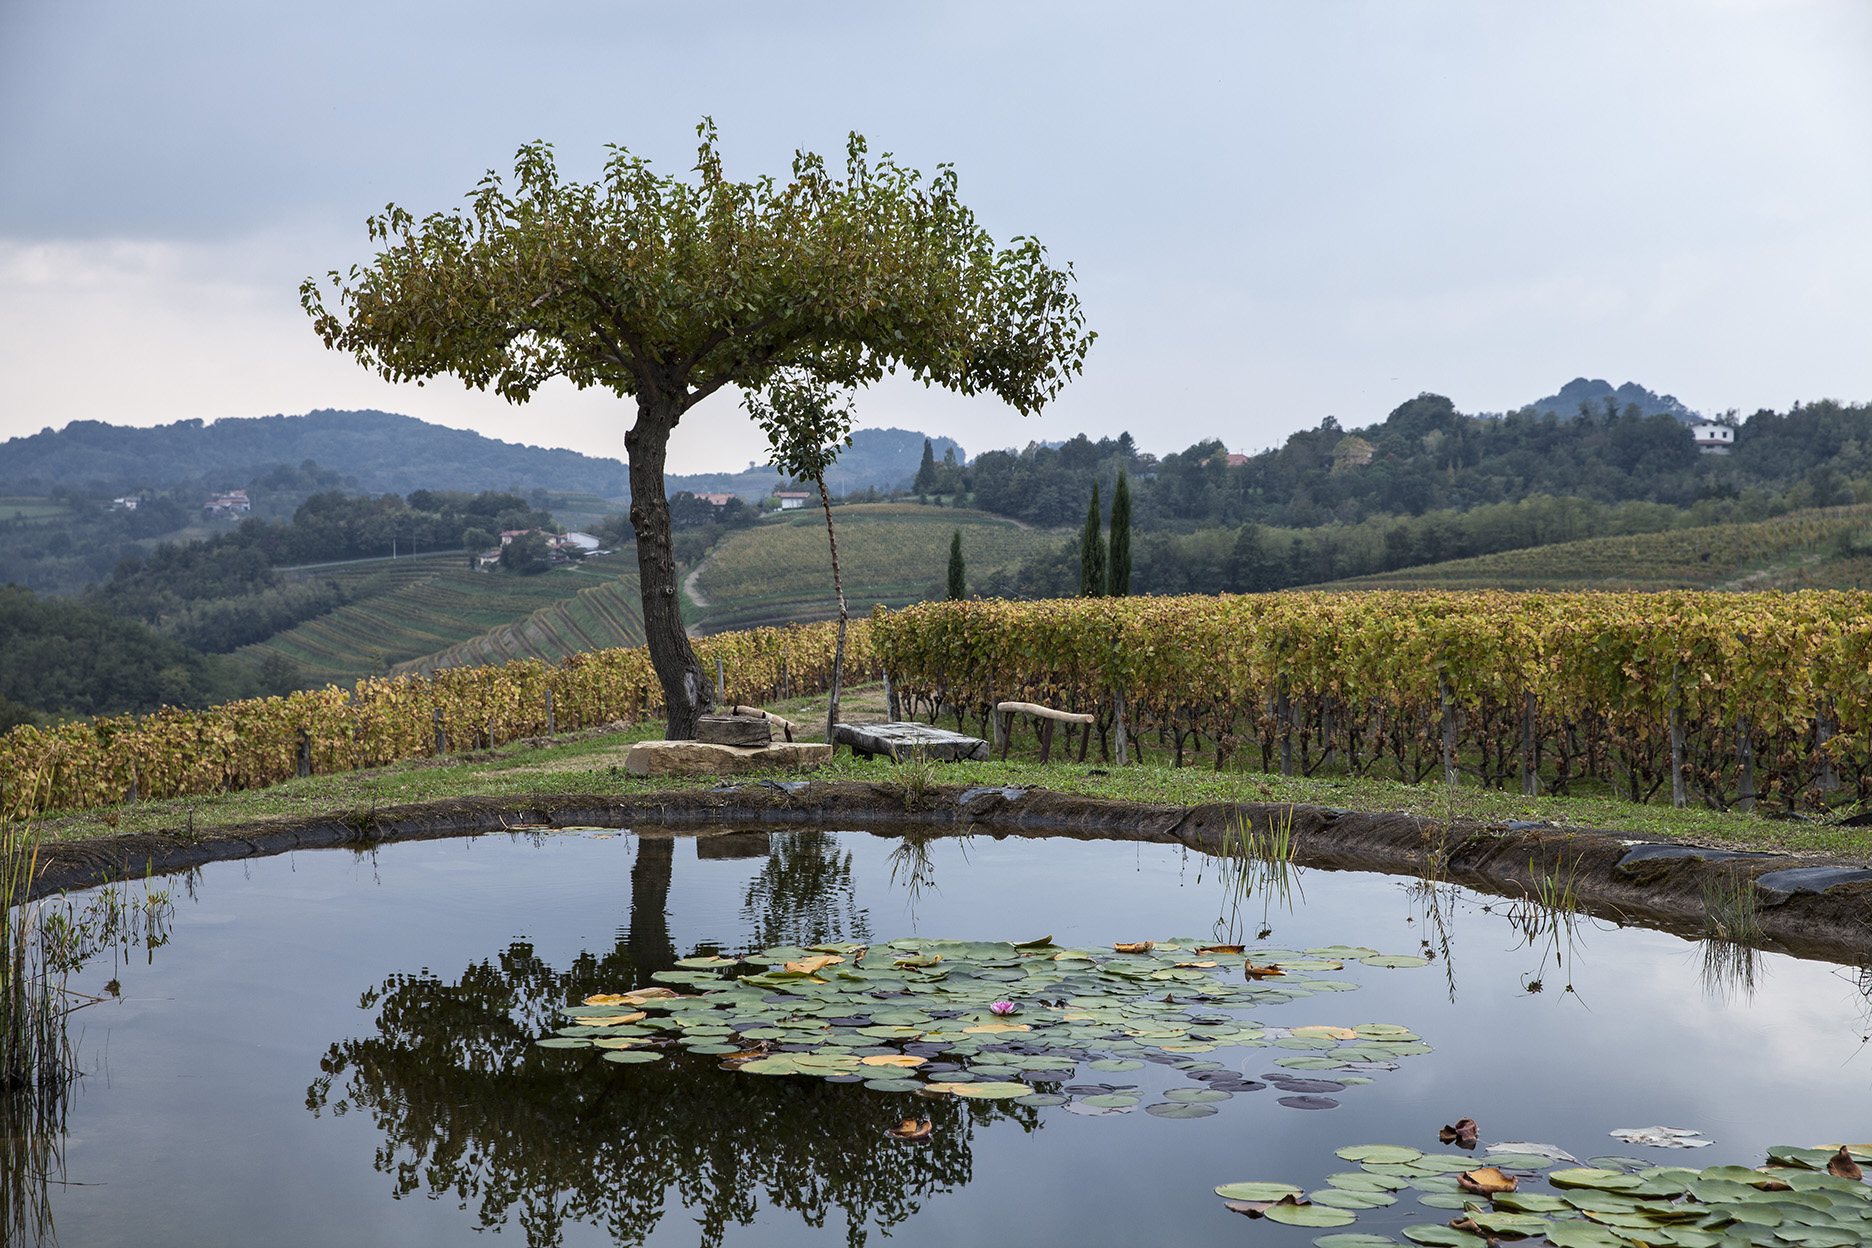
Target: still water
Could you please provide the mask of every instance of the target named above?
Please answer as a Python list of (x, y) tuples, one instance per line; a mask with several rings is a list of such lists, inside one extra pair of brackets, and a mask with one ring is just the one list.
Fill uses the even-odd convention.
[[(178, 882), (168, 943), (129, 965), (89, 965), (72, 986), (96, 992), (114, 977), (122, 995), (77, 1015), (83, 1069), (63, 1140), (63, 1180), (48, 1191), (60, 1244), (414, 1245), (496, 1241), (546, 1245), (1034, 1244), (1306, 1244), (1315, 1233), (1229, 1214), (1210, 1190), (1219, 1183), (1265, 1179), (1319, 1187), (1343, 1144), (1400, 1143), (1437, 1151), (1437, 1127), (1468, 1115), (1485, 1140), (1553, 1143), (1581, 1158), (1637, 1154), (1653, 1164), (1760, 1164), (1767, 1145), (1872, 1140), (1872, 984), (1860, 970), (1769, 955), (1737, 960), (1669, 935), (1584, 921), (1571, 928), (1491, 897), (1386, 876), (1305, 871), (1289, 896), (1234, 898), (1214, 862), (1175, 846), (1048, 838), (903, 840), (847, 830), (692, 838), (574, 831), (399, 844), (365, 856), (330, 850), (214, 866)], [(589, 1050), (538, 1049), (558, 1006), (637, 986), (692, 952), (917, 936), (1080, 945), (1190, 936), (1296, 949), (1339, 944), (1434, 956), (1427, 967), (1383, 970), (1348, 961), (1334, 976), (1359, 986), (1243, 1012), (1266, 1027), (1398, 1023), (1435, 1047), (1336, 1095), (1337, 1109), (1284, 1108), (1278, 1088), (1236, 1093), (1214, 1116), (1188, 1120), (892, 1094), (800, 1076), (772, 1078), (721, 1070), (712, 1056), (617, 1066)], [(1697, 1129), (1717, 1143), (1681, 1153), (1635, 1148), (1606, 1133), (1656, 1124)], [(1080, 1079), (1136, 1083), (1148, 1103), (1169, 1088), (1202, 1086), (1166, 1063)], [(1224, 1047), (1201, 1055), (1252, 1079), (1272, 1071), (1280, 1049)], [(1346, 1229), (1380, 1232), (1452, 1216), (1405, 1200)], [(928, 1144), (901, 1145), (882, 1134), (910, 1111), (934, 1120)]]

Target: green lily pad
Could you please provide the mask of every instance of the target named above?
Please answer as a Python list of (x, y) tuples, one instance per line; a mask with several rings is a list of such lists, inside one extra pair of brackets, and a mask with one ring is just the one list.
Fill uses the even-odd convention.
[(593, 1041), (586, 1038), (580, 1037), (550, 1036), (535, 1041), (536, 1047), (557, 1048), (576, 1048), (589, 1047)]
[(1550, 1183), (1560, 1188), (1587, 1188), (1606, 1191), (1628, 1190), (1640, 1186), (1643, 1180), (1619, 1171), (1589, 1167), (1579, 1167), (1553, 1171), (1547, 1177)]
[(705, 1043), (686, 1046), (688, 1052), (703, 1055), (718, 1056), (732, 1054), (740, 1051), (739, 1046), (728, 1044)]
[(1527, 1170), (1538, 1171), (1545, 1170), (1557, 1164), (1554, 1158), (1534, 1154), (1490, 1153), (1477, 1159), (1478, 1164), (1490, 1165), (1506, 1170)]
[(1398, 1248), (1397, 1242), (1385, 1236), (1356, 1233), (1338, 1233), (1314, 1238), (1312, 1242), (1315, 1248)]
[(1358, 1162), (1373, 1162), (1383, 1164), (1402, 1164), (1414, 1162), (1424, 1156), (1420, 1150), (1403, 1146), (1389, 1145), (1363, 1145), (1343, 1147), (1335, 1151), (1337, 1156), (1346, 1160)]
[(1419, 967), (1428, 965), (1429, 959), (1415, 955), (1385, 954), (1372, 954), (1357, 959), (1368, 966), (1393, 969)]
[(679, 968), (686, 969), (695, 969), (716, 968), (736, 965), (740, 959), (722, 956), (699, 956), (678, 960), (674, 965)]
[(637, 1064), (654, 1062), (662, 1060), (662, 1055), (657, 1052), (634, 1049), (609, 1051), (604, 1054), (603, 1060), (623, 1064)]
[(1252, 1202), (1277, 1201), (1289, 1195), (1299, 1198), (1303, 1190), (1293, 1185), (1275, 1182), (1245, 1181), (1220, 1185), (1213, 1189), (1216, 1195), (1228, 1199)]
[(1197, 1103), (1163, 1102), (1145, 1106), (1145, 1112), (1159, 1118), (1180, 1119), (1198, 1118), (1211, 1116), (1219, 1112), (1214, 1105)]
[(1551, 1222), (1544, 1232), (1546, 1239), (1557, 1248), (1631, 1248), (1631, 1242), (1605, 1226), (1579, 1219)]
[(1496, 1208), (1511, 1212), (1532, 1213), (1554, 1213), (1571, 1212), (1575, 1207), (1565, 1198), (1545, 1193), (1531, 1192), (1504, 1192), (1495, 1194), (1491, 1198)]
[(1342, 1064), (1341, 1059), (1311, 1055), (1276, 1058), (1273, 1064), (1284, 1068), (1302, 1070), (1330, 1070), (1335, 1069)]
[(1062, 1105), (1068, 1103), (1068, 1097), (1052, 1093), (1036, 1093), (1016, 1099), (1018, 1104), (1036, 1107), (1048, 1107)]
[(1328, 1175), (1326, 1181), (1332, 1186), (1355, 1191), (1397, 1191), (1409, 1186), (1409, 1181), (1401, 1177), (1380, 1175), (1362, 1171), (1349, 1171)]
[(1463, 1209), (1475, 1198), (1458, 1192), (1425, 1192), (1418, 1197), (1418, 1203), (1426, 1207), (1455, 1210)]
[(1329, 1187), (1309, 1194), (1308, 1199), (1313, 1203), (1330, 1207), (1353, 1210), (1381, 1208), (1396, 1203), (1397, 1197), (1388, 1192), (1351, 1190), (1335, 1187)]
[(1009, 1099), (1022, 1098), (1032, 1094), (1034, 1090), (1027, 1084), (1016, 1082), (972, 1082), (961, 1084), (950, 1089), (954, 1094), (970, 1099)]
[(1168, 1101), (1190, 1104), (1211, 1104), (1232, 1100), (1234, 1094), (1224, 1091), (1202, 1088), (1176, 1088), (1163, 1093)]
[(1124, 1094), (1100, 1094), (1079, 1098), (1080, 1102), (1093, 1108), (1126, 1108), (1137, 1105), (1142, 1100), (1139, 1096)]
[(1453, 1154), (1426, 1154), (1409, 1164), (1427, 1173), (1448, 1174), (1471, 1170), (1483, 1164), (1473, 1157)]
[(1528, 1213), (1479, 1211), (1469, 1216), (1479, 1228), (1493, 1237), (1527, 1237), (1543, 1233), (1548, 1224), (1547, 1219)]
[(1861, 1243), (1861, 1236), (1856, 1230), (1785, 1224), (1773, 1232), (1776, 1238), (1806, 1248), (1854, 1248)]
[(1426, 1224), (1402, 1228), (1402, 1234), (1414, 1243), (1435, 1248), (1485, 1248), (1486, 1241), (1483, 1237), (1440, 1224)]
[(1096, 1071), (1117, 1073), (1137, 1070), (1143, 1068), (1145, 1063), (1131, 1059), (1101, 1059), (1088, 1063), (1089, 1068)]
[(1452, 1177), (1437, 1175), (1423, 1175), (1412, 1172), (1408, 1178), (1409, 1186), (1416, 1190), (1428, 1192), (1455, 1192), (1460, 1190), (1457, 1180)]
[(1286, 1205), (1276, 1204), (1267, 1209), (1264, 1215), (1268, 1220), (1294, 1226), (1322, 1228), (1347, 1225), (1357, 1220), (1352, 1211), (1319, 1205)]

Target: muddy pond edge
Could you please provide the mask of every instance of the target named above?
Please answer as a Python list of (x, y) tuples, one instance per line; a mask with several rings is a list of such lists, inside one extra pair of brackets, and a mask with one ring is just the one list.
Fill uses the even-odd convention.
[[(1542, 882), (1562, 881), (1582, 911), (1610, 921), (1656, 928), (1693, 939), (1707, 935), (1706, 898), (1712, 891), (1751, 890), (1758, 900), (1759, 948), (1859, 966), (1872, 957), (1872, 879), (1847, 879), (1816, 892), (1771, 890), (1754, 883), (1758, 877), (1792, 868), (1859, 868), (1863, 861), (1805, 853), (1749, 852), (1702, 859), (1690, 843), (1587, 829), (1518, 823), (1442, 822), (1408, 814), (1269, 802), (1178, 805), (1127, 802), (1033, 788), (938, 786), (914, 795), (898, 785), (866, 782), (756, 782), (628, 796), (563, 794), (457, 798), (252, 823), (196, 833), (129, 833), (43, 844), (31, 892), (33, 898), (225, 861), (317, 848), (364, 848), (396, 842), (557, 827), (632, 828), (642, 836), (811, 826), (928, 835), (1032, 835), (1181, 844), (1205, 853), (1226, 852), (1232, 831), (1244, 821), (1261, 831), (1291, 824), (1295, 865), (1316, 869), (1366, 871), (1451, 883), (1510, 898), (1535, 898)], [(1669, 846), (1669, 855), (1629, 861), (1635, 846)]]

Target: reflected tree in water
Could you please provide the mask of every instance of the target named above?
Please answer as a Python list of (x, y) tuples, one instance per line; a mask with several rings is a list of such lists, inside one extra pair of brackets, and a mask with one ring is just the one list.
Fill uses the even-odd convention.
[(810, 831), (772, 832), (769, 855), (760, 873), (748, 884), (740, 914), (748, 926), (750, 950), (783, 945), (804, 946), (837, 941), (868, 942), (871, 938), (868, 910), (858, 904), (852, 872), (852, 855), (840, 846), (836, 832)]
[[(373, 1164), (390, 1179), (392, 1196), (454, 1202), (484, 1230), (518, 1225), (530, 1245), (558, 1245), (569, 1222), (598, 1225), (619, 1244), (641, 1244), (655, 1231), (673, 1194), (700, 1226), (703, 1245), (719, 1245), (728, 1226), (750, 1224), (764, 1208), (787, 1210), (816, 1228), (843, 1220), (849, 1246), (904, 1222), (933, 1197), (971, 1180), (973, 1132), (991, 1120), (1010, 1119), (1036, 1130), (1037, 1110), (1005, 1103), (940, 1101), (794, 1078), (770, 1078), (724, 1071), (713, 1058), (672, 1051), (660, 1063), (626, 1066), (605, 1062), (597, 1049), (542, 1049), (532, 1043), (556, 1023), (554, 1008), (641, 978), (630, 937), (605, 957), (582, 956), (565, 972), (550, 967), (522, 942), (452, 981), (398, 974), (363, 996), (361, 1006), (378, 1011), (374, 1034), (331, 1045), (306, 1099), (313, 1114), (367, 1113), (383, 1136)], [(794, 875), (781, 866), (760, 899), (807, 898), (813, 890), (788, 891), (800, 876), (837, 879), (843, 870), (819, 851), (796, 846)], [(838, 934), (852, 911), (833, 906), (801, 926), (768, 928), (775, 940)], [(899, 1145), (883, 1133), (911, 1114), (935, 1121), (928, 1144)]]

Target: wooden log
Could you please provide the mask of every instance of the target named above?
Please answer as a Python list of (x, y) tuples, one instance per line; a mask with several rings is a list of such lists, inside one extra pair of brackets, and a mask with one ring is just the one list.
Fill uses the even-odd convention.
[(695, 740), (709, 744), (759, 748), (770, 744), (773, 736), (772, 725), (763, 718), (744, 716), (714, 716), (698, 716), (695, 728)]
[(762, 708), (736, 705), (731, 708), (731, 715), (764, 719), (782, 732), (786, 741), (791, 742), (795, 740), (795, 734), (799, 728), (798, 724)]
[(1096, 723), (1096, 716), (1089, 714), (1080, 714), (1062, 711), (1036, 704), (1025, 702), (1005, 701), (997, 704), (997, 710), (1004, 712), (1016, 712), (1029, 714), (1053, 721), (1067, 723), (1092, 724)]

